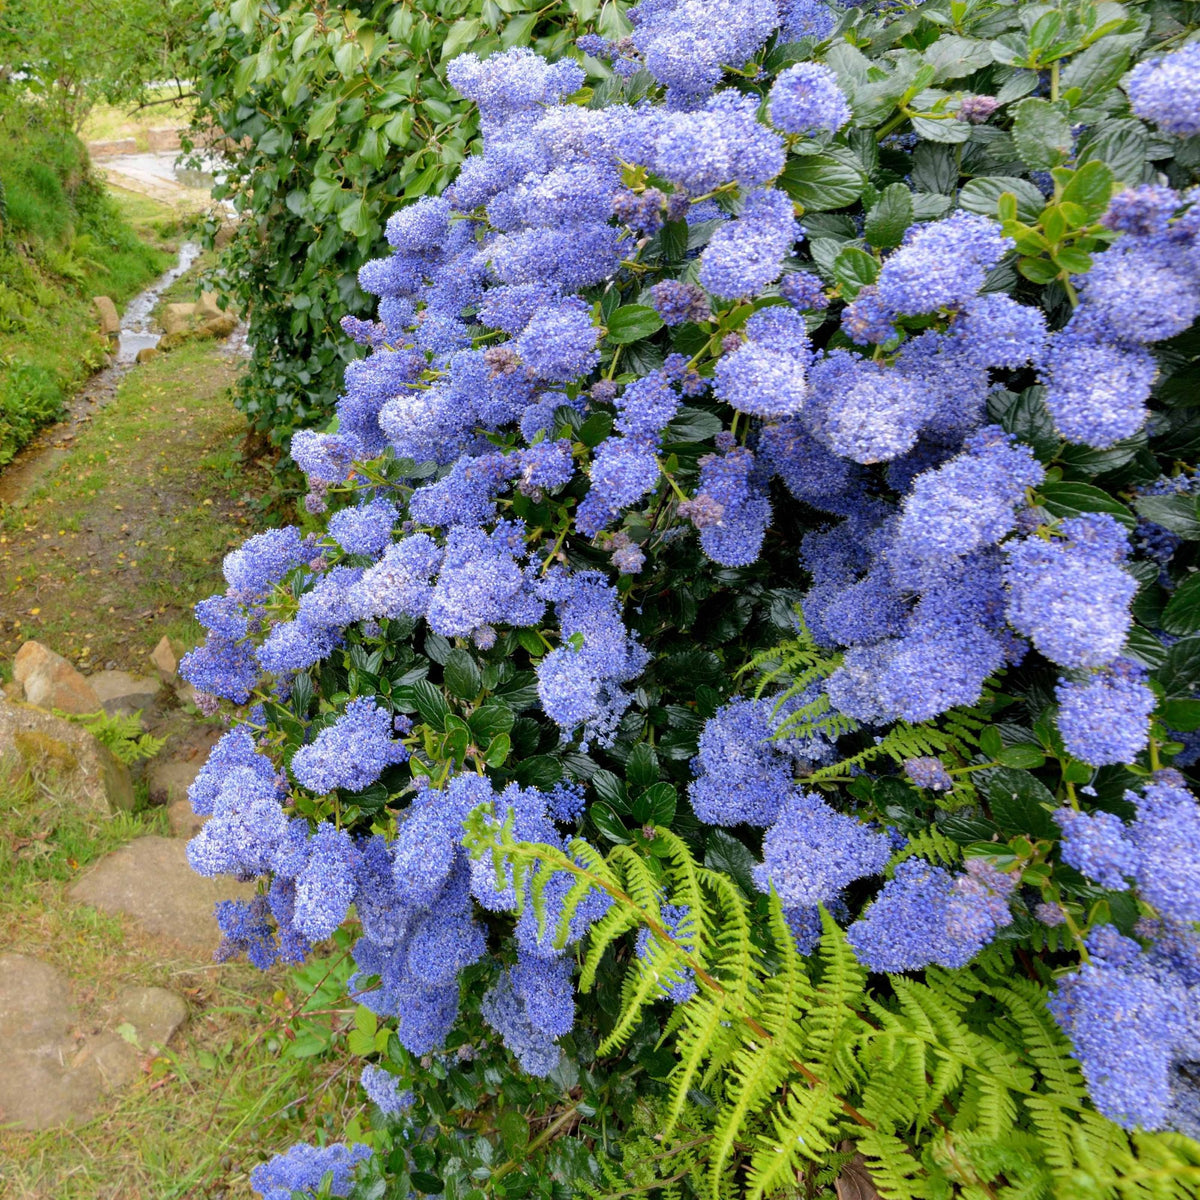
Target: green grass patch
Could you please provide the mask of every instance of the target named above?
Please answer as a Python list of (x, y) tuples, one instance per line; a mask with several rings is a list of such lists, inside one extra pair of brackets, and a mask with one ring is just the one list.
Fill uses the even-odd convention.
[(173, 247), (166, 243), (174, 218), (169, 209), (143, 198), (112, 197), (91, 174), (83, 145), (74, 135), (45, 125), (40, 109), (26, 104), (0, 107), (0, 465), (10, 460), (42, 425), (58, 416), (71, 390), (103, 363), (106, 347), (98, 332), (92, 296), (109, 295), (119, 307), (171, 264)]

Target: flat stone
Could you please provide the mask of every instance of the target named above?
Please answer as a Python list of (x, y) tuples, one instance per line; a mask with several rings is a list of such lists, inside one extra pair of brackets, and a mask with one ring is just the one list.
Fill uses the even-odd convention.
[(167, 636), (163, 635), (149, 656), (152, 663), (163, 680), (169, 683), (173, 681), (176, 676), (179, 660), (181, 656), (177, 648)]
[(99, 1079), (90, 1073), (76, 1077), (69, 1067), (76, 1048), (70, 1034), (76, 1015), (70, 1001), (70, 983), (64, 973), (52, 966), (22, 954), (0, 954), (0, 1124), (14, 1123), (19, 1129), (42, 1130), (88, 1118), (102, 1094)]
[(89, 904), (111, 915), (126, 915), (145, 933), (173, 941), (207, 959), (221, 940), (212, 911), (220, 899), (251, 899), (254, 887), (225, 878), (217, 880), (204, 878), (193, 872), (187, 861), (185, 843), (178, 839), (145, 835), (104, 857), (68, 890), (73, 902)]
[(106, 712), (110, 714), (129, 714), (149, 708), (155, 701), (161, 686), (158, 678), (139, 676), (120, 670), (103, 670), (88, 676), (87, 681), (98, 696)]
[(107, 296), (93, 297), (93, 305), (96, 309), (102, 336), (115, 337), (119, 335), (120, 327), (120, 319), (113, 300)]
[(74, 802), (87, 809), (105, 814), (120, 810), (132, 811), (135, 799), (129, 771), (82, 726), (30, 705), (2, 700), (0, 704), (0, 757), (17, 757), (31, 767), (54, 770)]
[(94, 157), (104, 157), (120, 155), (136, 154), (138, 150), (136, 139), (132, 138), (101, 141), (92, 141), (87, 143), (88, 152)]
[(151, 152), (158, 152), (179, 150), (181, 142), (181, 130), (174, 127), (154, 127), (147, 130), (148, 145)]
[(78, 714), (97, 712), (101, 707), (100, 698), (83, 675), (64, 658), (37, 641), (26, 641), (19, 650), (14, 660), (13, 671), (14, 680), (21, 685), (26, 702), (47, 709), (56, 708), (66, 712)]
[(127, 1024), (133, 1026), (139, 1046), (146, 1051), (153, 1046), (165, 1046), (176, 1031), (187, 1020), (187, 1005), (183, 998), (168, 989), (157, 987), (131, 987), (123, 990), (118, 996), (113, 1007), (113, 1026)]
[(185, 797), (170, 802), (167, 807), (168, 820), (174, 836), (178, 838), (190, 839), (196, 835), (208, 818), (197, 815), (193, 810), (190, 800)]
[(172, 758), (156, 758), (148, 764), (146, 774), (151, 804), (168, 804), (181, 798), (186, 799), (187, 791), (199, 772), (205, 760), (203, 756), (188, 759)]

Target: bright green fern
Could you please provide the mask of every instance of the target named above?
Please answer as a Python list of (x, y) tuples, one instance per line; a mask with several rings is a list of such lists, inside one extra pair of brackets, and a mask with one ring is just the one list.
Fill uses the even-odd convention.
[[(594, 987), (601, 960), (614, 951), (626, 963), (620, 1012), (598, 1054), (617, 1054), (646, 1022), (662, 1027), (661, 1004), (670, 988), (685, 979), (695, 980), (695, 996), (670, 1010), (662, 1037), (676, 1053), (656, 1157), (626, 1164), (590, 1194), (612, 1197), (657, 1188), (645, 1175), (649, 1162), (669, 1197), (683, 1178), (701, 1179), (711, 1200), (801, 1195), (851, 1142), (863, 1156), (874, 1185), (885, 1200), (1037, 1200), (1116, 1197), (1168, 1199), (1200, 1196), (1200, 1147), (1189, 1139), (1165, 1134), (1129, 1134), (1094, 1111), (1067, 1042), (1044, 1006), (1042, 982), (1026, 980), (1002, 949), (961, 971), (929, 968), (921, 979), (895, 975), (875, 991), (836, 922), (825, 912), (819, 952), (800, 956), (777, 896), (770, 896), (766, 923), (731, 878), (702, 866), (678, 835), (658, 827), (651, 857), (623, 844), (605, 856), (580, 839), (563, 850), (514, 840), (511, 816), (502, 824), (484, 807), (468, 820), (468, 844), (475, 855), (492, 855), (498, 873), (512, 872), (519, 906), (530, 903), (543, 926), (550, 919), (544, 901), (546, 883), (559, 871), (575, 877), (562, 911), (554, 915), (555, 942), (565, 944), (573, 914), (590, 888), (606, 892), (614, 903), (590, 932), (582, 958), (581, 990)], [(691, 916), (673, 934), (663, 922), (662, 904), (687, 905)], [(696, 1103), (712, 1104), (708, 1132), (696, 1146)], [(628, 936), (645, 927), (650, 935), (641, 955), (627, 955)], [(954, 853), (941, 841), (923, 846), (921, 852), (947, 861)], [(668, 1152), (671, 1145), (687, 1145), (686, 1156)]]

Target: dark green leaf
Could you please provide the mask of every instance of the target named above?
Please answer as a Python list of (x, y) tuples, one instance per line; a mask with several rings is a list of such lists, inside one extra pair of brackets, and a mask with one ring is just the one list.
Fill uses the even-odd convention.
[(1160, 618), (1161, 627), (1165, 632), (1174, 636), (1186, 636), (1200, 631), (1200, 574), (1192, 574), (1187, 577), (1172, 595)]
[(1045, 762), (1045, 756), (1041, 748), (1034, 743), (1020, 743), (1000, 750), (995, 756), (996, 761), (1005, 767), (1024, 768), (1035, 768), (1043, 766)]
[(515, 722), (513, 711), (507, 705), (499, 703), (488, 703), (478, 709), (468, 717), (468, 723), (476, 740), (485, 744), (498, 734), (510, 732)]
[[(890, 249), (900, 245), (905, 232), (912, 223), (914, 215), (912, 194), (907, 186), (902, 183), (895, 183), (886, 187), (867, 215), (864, 226), (864, 237), (871, 246), (881, 250)], [(835, 276), (838, 271), (835, 263)]]
[(1195, 497), (1188, 495), (1170, 495), (1166, 496), (1143, 496), (1134, 500), (1134, 505), (1139, 515), (1188, 540), (1200, 540), (1200, 515)]
[(1129, 119), (1106, 120), (1081, 133), (1076, 149), (1076, 162), (1080, 165), (1092, 161), (1101, 161), (1109, 166), (1116, 181), (1127, 186), (1134, 186), (1142, 181), (1146, 162), (1147, 130), (1139, 120)]
[(753, 877), (753, 870), (757, 863), (754, 855), (742, 842), (723, 829), (716, 828), (709, 830), (706, 843), (705, 866), (711, 870), (722, 872), (732, 878), (748, 896), (754, 896), (757, 891)]
[(463, 700), (470, 701), (475, 699), (482, 685), (482, 677), (479, 668), (470, 654), (465, 649), (452, 649), (444, 666), (444, 683), (451, 694)]
[(593, 773), (590, 783), (599, 799), (607, 803), (616, 811), (622, 814), (627, 814), (631, 811), (624, 781), (610, 771), (601, 769)]
[(951, 195), (957, 185), (959, 173), (954, 151), (948, 146), (922, 141), (916, 148), (913, 155), (911, 176), (913, 187), (918, 191)]
[(1016, 104), (1013, 109), (1014, 115), (1012, 134), (1019, 156), (1031, 170), (1047, 170), (1061, 164), (1071, 152), (1073, 143), (1069, 118), (1049, 101), (1039, 98), (1029, 97)]
[(808, 209), (823, 211), (845, 207), (858, 199), (866, 183), (866, 176), (856, 155), (843, 147), (831, 146), (822, 154), (791, 158), (777, 182), (779, 186), (792, 198)]
[(657, 756), (653, 748), (646, 743), (640, 741), (634, 748), (625, 765), (626, 781), (631, 788), (639, 789), (648, 787), (658, 781), (660, 769)]
[(632, 814), (635, 820), (643, 825), (669, 826), (675, 815), (678, 797), (677, 790), (671, 783), (659, 782), (647, 788), (635, 801), (632, 808)]
[(494, 737), (486, 749), (484, 756), (485, 760), (489, 766), (496, 767), (502, 766), (506, 760), (511, 750), (511, 739), (507, 733), (501, 733)]
[(958, 197), (960, 206), (969, 211), (993, 218), (997, 218), (997, 204), (1002, 194), (1009, 193), (1015, 196), (1017, 204), (1017, 218), (1026, 224), (1035, 224), (1045, 204), (1045, 199), (1039, 189), (1027, 180), (1011, 176), (982, 176), (971, 180), (963, 186)]
[(611, 842), (618, 844), (628, 844), (631, 840), (628, 830), (621, 818), (612, 808), (601, 802), (595, 802), (588, 808), (588, 815), (601, 836)]
[(1045, 389), (1039, 385), (1017, 393), (999, 388), (988, 395), (988, 415), (1007, 431), (1029, 445), (1041, 461), (1048, 462), (1054, 456), (1061, 440), (1043, 400)]
[(562, 778), (562, 764), (550, 755), (538, 755), (523, 760), (515, 766), (514, 775), (520, 786), (542, 790), (549, 790)]
[(1192, 732), (1200, 727), (1200, 700), (1173, 699), (1164, 701), (1158, 708), (1157, 714), (1165, 726), (1170, 730), (1183, 733)]
[(874, 282), (879, 272), (879, 264), (876, 259), (865, 251), (849, 245), (839, 252), (833, 263), (833, 274), (845, 297), (851, 299), (857, 295), (861, 288)]
[(613, 415), (604, 411), (598, 411), (589, 416), (578, 431), (578, 438), (586, 447), (591, 448), (598, 445), (608, 437), (613, 427)]
[(1035, 838), (1057, 838), (1061, 833), (1051, 814), (1057, 806), (1054, 796), (1040, 781), (1026, 771), (1007, 767), (1000, 767), (993, 770), (981, 773), (982, 785), (993, 817), (1006, 837), (1025, 834)]
[(1190, 698), (1200, 683), (1200, 637), (1191, 637), (1180, 640), (1167, 650), (1166, 661), (1154, 671), (1154, 676), (1163, 687), (1168, 698)]
[(1131, 529), (1137, 524), (1134, 515), (1125, 505), (1094, 485), (1078, 482), (1060, 481), (1041, 485), (1038, 490), (1042, 498), (1042, 504), (1052, 515), (1061, 519), (1068, 518), (1091, 512), (1107, 512)]
[(450, 708), (440, 688), (436, 687), (427, 680), (421, 680), (411, 685), (412, 697), (419, 713), (426, 723), (437, 730), (444, 729), (445, 718), (450, 714)]
[(614, 311), (607, 321), (607, 340), (615, 344), (627, 344), (635, 342), (656, 332), (663, 327), (663, 320), (651, 306), (633, 304), (623, 306)]

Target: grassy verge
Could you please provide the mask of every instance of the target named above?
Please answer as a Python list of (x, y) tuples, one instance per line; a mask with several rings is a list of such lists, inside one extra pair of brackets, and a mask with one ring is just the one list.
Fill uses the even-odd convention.
[(106, 346), (98, 334), (92, 296), (109, 295), (119, 307), (171, 263), (175, 217), (168, 208), (139, 198), (113, 198), (90, 175), (85, 149), (75, 136), (45, 126), (36, 107), (16, 106), (0, 110), (0, 371), (0, 466), (28, 441), (39, 426), (55, 418), (70, 391), (103, 362)]
[(94, 1027), (118, 990), (129, 985), (163, 986), (185, 996), (190, 1018), (166, 1052), (144, 1062), (142, 1079), (107, 1101), (97, 1117), (68, 1131), (21, 1133), (0, 1128), (0, 1194), (9, 1200), (233, 1200), (253, 1196), (247, 1177), (256, 1163), (298, 1141), (339, 1133), (360, 1114), (356, 1073), (349, 1058), (319, 1053), (301, 1057), (292, 1031), (304, 1006), (326, 1010), (304, 1023), (334, 1029), (349, 1019), (327, 1011), (326, 990), (315, 986), (344, 955), (336, 949), (299, 971), (278, 968), (262, 973), (246, 965), (199, 963), (140, 935), (122, 921), (69, 903), (65, 890), (88, 864), (138, 834), (166, 832), (161, 809), (100, 819), (65, 800), (54, 779), (0, 764), (0, 946), (52, 963), (70, 975), (81, 1030)]
[(108, 665), (143, 671), (149, 651), (163, 633), (193, 645), (202, 635), (190, 612), (195, 601), (223, 587), (220, 571), (222, 557), (254, 531), (261, 520), (254, 501), (269, 481), (269, 470), (244, 465), (238, 452), (247, 426), (229, 396), (239, 363), (221, 354), (216, 342), (197, 342), (158, 357), (128, 374), (100, 419), (83, 428), (70, 451), (25, 500), (0, 513), (0, 658), (10, 658), (27, 638), (40, 639), (87, 671)]

